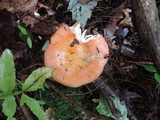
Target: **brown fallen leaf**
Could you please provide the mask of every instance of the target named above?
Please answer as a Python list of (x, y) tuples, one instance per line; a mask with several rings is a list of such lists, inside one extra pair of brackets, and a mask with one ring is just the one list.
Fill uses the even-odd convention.
[(38, 4), (39, 8), (37, 9), (37, 13), (39, 9), (43, 8), (47, 11), (47, 13), (49, 16), (54, 14), (53, 10), (47, 6), (38, 2)]
[[(118, 29), (117, 23), (123, 16), (123, 11), (125, 8), (125, 3), (122, 4), (122, 5), (115, 9), (115, 13), (114, 13), (113, 17), (111, 17), (108, 25), (105, 26), (107, 27), (103, 29), (104, 33), (104, 37), (106, 41), (107, 41), (110, 48), (116, 48), (115, 44), (112, 43), (112, 41), (115, 37), (116, 39), (116, 36), (114, 36), (115, 31)], [(111, 46), (114, 45), (114, 47)]]
[(21, 1), (17, 0), (11, 0), (13, 1), (7, 0), (1, 0), (0, 9), (5, 9), (11, 12), (11, 13), (20, 12), (20, 11), (23, 12), (29, 12), (29, 13), (33, 12), (36, 8), (36, 6), (38, 2), (38, 0), (26, 0), (28, 1), (24, 0), (19, 0)]
[(115, 44), (116, 42), (114, 39), (111, 44), (111, 48), (115, 50), (116, 50), (120, 47)]
[(129, 15), (130, 12), (131, 14), (132, 10), (128, 8), (124, 10), (123, 11), (125, 16), (124, 20), (121, 21), (118, 26), (121, 27), (127, 26), (132, 27), (133, 27), (132, 20), (130, 16)]
[[(13, 1), (7, 0), (1, 0), (0, 9), (0, 10), (5, 9), (10, 12), (13, 13), (18, 13), (18, 16), (17, 17), (24, 23), (25, 23), (26, 26), (30, 26), (32, 28), (38, 23), (42, 20), (49, 18), (47, 17), (54, 14), (53, 9), (52, 11), (49, 7), (42, 4), (38, 2), (38, 0), (11, 0)], [(40, 13), (38, 13), (41, 8), (45, 9), (46, 10), (46, 14), (41, 16)]]
[(24, 22), (26, 26), (30, 26), (31, 28), (35, 26), (34, 25), (38, 23), (40, 21), (35, 18), (31, 16), (25, 16), (22, 20), (23, 24)]
[(48, 35), (46, 36), (51, 35), (59, 28), (59, 23), (58, 22), (54, 20), (54, 21), (49, 22), (45, 21), (41, 21), (34, 26), (31, 31), (34, 33), (41, 35)]

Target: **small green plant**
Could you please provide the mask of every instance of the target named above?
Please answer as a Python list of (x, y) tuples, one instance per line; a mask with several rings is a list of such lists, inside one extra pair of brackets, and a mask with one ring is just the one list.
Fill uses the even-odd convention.
[(49, 46), (50, 42), (48, 39), (44, 44), (42, 48), (42, 52), (44, 52), (47, 48)]
[(145, 70), (148, 70), (146, 71), (150, 72), (154, 74), (154, 78), (159, 85), (160, 83), (160, 75), (157, 71), (155, 67), (152, 65), (146, 65), (144, 66)]
[(2, 112), (7, 116), (7, 120), (15, 120), (15, 118), (13, 117), (16, 111), (17, 104), (15, 99), (17, 95), (18, 96), (22, 96), (20, 98), (20, 106), (24, 105), (25, 104), (29, 107), (32, 112), (36, 115), (39, 120), (44, 120), (45, 115), (43, 110), (38, 101), (37, 100), (30, 97), (25, 93), (30, 92), (32, 92), (37, 90), (43, 87), (43, 82), (44, 84), (45, 79), (51, 77), (51, 74), (53, 70), (54, 69), (45, 67), (39, 68), (31, 73), (24, 83), (19, 84), (19, 83), (16, 82), (15, 69), (14, 65), (13, 56), (10, 50), (8, 49), (6, 49), (0, 58), (0, 99), (3, 101), (2, 106)]
[(56, 11), (61, 7), (64, 5), (62, 3), (58, 3), (57, 8), (56, 6)]
[(32, 41), (30, 33), (22, 26), (20, 25), (18, 25), (18, 27), (20, 31), (19, 35), (22, 40), (26, 40), (29, 47), (30, 48), (32, 48)]
[[(99, 104), (96, 108), (96, 109), (100, 115), (102, 115), (114, 118), (114, 117), (111, 111), (107, 101), (106, 100), (103, 96), (100, 96), (99, 103)], [(121, 112), (122, 116), (117, 119), (120, 120), (128, 120), (127, 113), (127, 109), (124, 103), (123, 105), (118, 98), (119, 97), (110, 97), (114, 104), (118, 111), (119, 110)]]
[(90, 1), (89, 3), (85, 4), (79, 3), (78, 0), (70, 0), (69, 3), (68, 10), (72, 12), (72, 19), (75, 20), (76, 20), (81, 23), (83, 27), (85, 26), (87, 21), (91, 16), (92, 12), (91, 10), (95, 8), (94, 7), (97, 5), (97, 1)]

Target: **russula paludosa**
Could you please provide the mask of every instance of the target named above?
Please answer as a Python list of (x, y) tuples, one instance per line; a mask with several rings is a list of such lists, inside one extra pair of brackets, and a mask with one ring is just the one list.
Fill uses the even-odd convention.
[(46, 67), (51, 67), (55, 68), (54, 72), (52, 74), (53, 79), (63, 85), (70, 87), (78, 87), (85, 84), (92, 82), (102, 73), (104, 66), (107, 63), (109, 52), (108, 46), (104, 38), (100, 34), (94, 35), (85, 35), (86, 31), (85, 30), (82, 34), (81, 30), (80, 25), (81, 24), (77, 23), (70, 27), (65, 24), (62, 24), (58, 30), (53, 34), (51, 38), (51, 42), (46, 50), (44, 54), (44, 63)]

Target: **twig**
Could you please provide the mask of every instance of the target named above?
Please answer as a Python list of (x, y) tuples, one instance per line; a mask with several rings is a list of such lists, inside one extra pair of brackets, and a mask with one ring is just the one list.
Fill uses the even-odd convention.
[[(21, 105), (21, 108), (27, 120), (34, 120), (33, 116), (31, 114), (26, 106), (27, 105), (23, 105), (22, 107)], [(16, 98), (19, 104), (20, 104), (20, 99), (17, 95)]]

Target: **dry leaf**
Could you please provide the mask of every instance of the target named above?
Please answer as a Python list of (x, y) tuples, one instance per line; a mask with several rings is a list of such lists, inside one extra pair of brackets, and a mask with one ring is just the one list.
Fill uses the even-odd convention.
[[(40, 23), (40, 20), (45, 20), (43, 19), (49, 18), (47, 17), (54, 14), (54, 13), (50, 8), (40, 3), (38, 3), (38, 0), (11, 0), (13, 1), (7, 0), (1, 0), (0, 9), (0, 10), (2, 9), (6, 9), (6, 10), (11, 12), (12, 13), (20, 13), (18, 17), (22, 22), (26, 24), (26, 26), (31, 26), (31, 27), (35, 26), (39, 21)], [(47, 14), (42, 16), (38, 13), (39, 9), (40, 9), (43, 8), (46, 10)]]
[(21, 1), (17, 0), (11, 0), (13, 1), (9, 0), (1, 0), (0, 9), (5, 9), (11, 12), (11, 13), (20, 12), (29, 12), (29, 13), (35, 10), (36, 8), (36, 6), (38, 2), (38, 0), (26, 0), (28, 1), (24, 0), (19, 0)]
[(25, 16), (22, 20), (23, 24), (24, 22), (26, 26), (30, 26), (31, 28), (35, 26), (34, 25), (38, 23), (40, 20), (38, 20), (35, 18), (31, 16)]
[(116, 44), (115, 45), (116, 41), (112, 41), (111, 46), (111, 48), (117, 50), (119, 48)]
[(116, 11), (113, 17), (112, 16), (110, 20), (110, 24), (108, 24), (106, 28), (103, 29), (104, 33), (104, 37), (109, 44), (108, 44), (110, 48), (115, 48), (116, 49), (117, 48), (115, 44), (113, 46), (112, 40), (117, 37), (114, 36), (115, 31), (118, 29), (117, 23), (123, 16), (123, 11), (125, 8), (125, 4), (123, 4), (118, 8), (116, 8)]
[(128, 9), (123, 10), (125, 16), (124, 20), (122, 20), (119, 24), (119, 26), (123, 27), (126, 26), (133, 27), (132, 21), (130, 20), (132, 20), (130, 16), (129, 17), (129, 12), (130, 14), (132, 10), (127, 8)]

